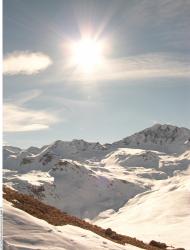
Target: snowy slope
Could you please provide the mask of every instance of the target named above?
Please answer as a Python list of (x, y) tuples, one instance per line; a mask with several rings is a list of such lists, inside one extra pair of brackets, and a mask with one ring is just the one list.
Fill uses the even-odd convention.
[[(45, 202), (69, 213), (80, 217), (92, 219), (105, 210), (110, 209), (117, 211), (130, 199), (141, 193), (153, 188), (156, 180), (163, 180), (176, 175), (180, 171), (187, 169), (190, 163), (190, 150), (181, 154), (169, 155), (163, 152), (142, 149), (126, 148), (113, 148), (116, 146), (110, 145), (104, 146), (98, 143), (89, 143), (82, 140), (74, 140), (71, 142), (58, 141), (42, 148), (37, 155), (22, 149), (16, 154), (9, 154), (4, 156), (4, 183), (14, 188), (18, 191), (31, 194)], [(152, 135), (150, 131), (157, 129), (159, 134), (161, 127), (157, 125), (145, 130)], [(182, 128), (182, 132), (176, 133), (181, 136), (187, 133), (187, 138), (183, 139), (188, 141), (188, 130)], [(173, 134), (167, 126), (163, 126), (165, 131), (168, 131), (168, 137)], [(144, 145), (142, 141), (139, 147)], [(174, 127), (170, 126), (173, 132)], [(137, 137), (141, 135), (140, 131)], [(5, 152), (9, 149), (5, 148)], [(181, 128), (176, 130), (181, 131)], [(131, 136), (136, 138), (136, 135)]]
[(126, 147), (131, 148), (138, 148), (150, 150), (154, 150), (171, 154), (172, 153), (182, 153), (188, 149), (190, 149), (190, 130), (186, 128), (180, 128), (175, 126), (169, 125), (165, 125), (157, 124), (153, 126), (137, 133), (131, 136), (127, 137), (120, 141), (113, 143), (113, 144), (117, 149), (118, 147), (122, 148)]
[[(109, 154), (101, 161), (102, 166), (109, 168), (112, 166), (117, 166), (118, 168), (122, 167), (126, 169), (126, 171), (134, 173), (136, 169), (142, 177), (145, 177), (155, 179), (165, 179), (176, 174), (178, 171), (182, 171), (187, 169), (190, 164), (190, 149), (181, 154), (175, 155), (169, 155), (165, 153), (156, 151), (138, 149), (124, 148), (120, 148)], [(141, 175), (142, 171), (144, 171), (145, 175)], [(151, 173), (154, 175), (148, 176), (147, 174)]]
[[(96, 222), (112, 226), (119, 230), (123, 230), (122, 221), (130, 222), (126, 229), (132, 228), (135, 236), (149, 240), (154, 239), (178, 244), (182, 246), (187, 243), (187, 224), (189, 224), (189, 214), (176, 206), (176, 200), (183, 205), (184, 209), (188, 208), (189, 194), (189, 190), (187, 187), (189, 176), (187, 170), (190, 165), (190, 130), (169, 125), (161, 125), (157, 124), (140, 132), (112, 144), (89, 143), (82, 140), (74, 140), (70, 142), (61, 141), (57, 141), (40, 149), (31, 147), (27, 150), (16, 149), (10, 146), (4, 148), (4, 183), (23, 193), (31, 194), (46, 203), (78, 217), (92, 220), (99, 218)], [(181, 241), (177, 241), (170, 232), (176, 233), (177, 227), (181, 231), (185, 230), (184, 237), (181, 236)], [(157, 217), (167, 222), (157, 227)], [(176, 208), (181, 214), (178, 216), (172, 208)], [(148, 235), (147, 236), (142, 228), (147, 228)], [(149, 211), (153, 206), (155, 214)], [(175, 187), (172, 192), (167, 190), (172, 190), (173, 185)], [(171, 210), (171, 212), (169, 217), (167, 213)], [(130, 216), (134, 215), (134, 221)], [(106, 218), (110, 215), (110, 221)], [(159, 212), (163, 218), (158, 216)], [(142, 223), (142, 227), (137, 226)], [(156, 229), (151, 231), (151, 227)]]
[(62, 158), (84, 161), (88, 159), (92, 159), (94, 161), (99, 160), (99, 158), (105, 155), (108, 151), (108, 147), (104, 146), (97, 142), (93, 143), (87, 142), (83, 140), (63, 141), (59, 140), (50, 145), (43, 151), (43, 155), (44, 154), (50, 153), (58, 156)]
[(176, 247), (185, 247), (186, 250), (190, 250), (189, 239), (190, 235), (189, 231), (190, 221), (190, 168), (189, 170), (167, 180), (159, 181), (151, 191), (139, 195), (132, 199), (116, 213), (112, 213), (112, 216), (109, 216), (110, 211), (105, 211), (94, 220), (95, 223), (106, 228), (110, 227), (119, 232), (119, 233), (128, 234), (147, 241), (148, 242), (152, 239), (170, 244)]
[(35, 155), (40, 153), (41, 151), (41, 149), (40, 148), (31, 146), (32, 147), (27, 148), (26, 151), (30, 153)]
[(3, 146), (3, 149), (7, 150), (13, 153), (18, 153), (23, 149), (17, 148), (19, 147), (9, 146)]
[[(190, 150), (190, 130), (185, 128), (179, 128), (174, 126), (168, 125), (158, 125), (158, 124), (139, 132), (120, 141), (110, 144), (101, 145), (100, 143), (90, 143), (83, 140), (74, 140), (70, 142), (60, 140), (53, 143), (45, 146), (40, 149), (35, 147), (31, 147), (26, 150), (22, 150), (14, 147), (8, 146), (4, 146), (4, 153), (3, 164), (4, 168), (15, 170), (15, 169), (20, 170), (20, 166), (23, 165), (27, 168), (27, 164), (33, 164), (32, 168), (34, 168), (34, 165), (38, 164), (42, 161), (43, 165), (48, 165), (52, 160), (57, 159), (69, 159), (76, 160), (82, 162), (98, 162), (105, 158), (106, 155), (110, 153), (115, 151), (120, 148), (135, 148), (145, 150), (164, 152), (164, 153), (169, 154), (173, 153), (178, 154), (184, 153), (186, 150)], [(41, 166), (36, 166), (38, 170)], [(148, 157), (151, 158), (151, 152)]]
[(115, 243), (99, 236), (87, 230), (81, 229), (81, 228), (69, 225), (63, 226), (53, 226), (42, 220), (36, 218), (28, 214), (23, 211), (13, 207), (6, 201), (4, 201), (4, 246), (3, 250), (33, 250), (38, 249), (43, 250), (47, 249), (52, 250), (74, 250), (101, 250), (105, 249), (114, 250), (125, 250), (123, 249), (132, 250), (137, 250), (141, 248), (139, 248), (128, 245), (124, 246)]
[(16, 172), (6, 170), (4, 174), (4, 182), (21, 192), (32, 194), (46, 203), (54, 206), (70, 214), (83, 218), (93, 218), (103, 211), (110, 208), (117, 210), (129, 199), (142, 192), (146, 191), (147, 189), (143, 184), (134, 182), (136, 181), (125, 181), (125, 179), (117, 178), (117, 175), (114, 177), (109, 176), (106, 172), (100, 173), (94, 171), (89, 167), (72, 160), (61, 160), (47, 172), (37, 171), (32, 171), (23, 174), (19, 174)]

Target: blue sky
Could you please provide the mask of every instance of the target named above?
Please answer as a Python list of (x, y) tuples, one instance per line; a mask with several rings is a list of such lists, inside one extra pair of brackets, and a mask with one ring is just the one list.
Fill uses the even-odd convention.
[[(88, 141), (113, 142), (156, 123), (166, 123), (190, 128), (189, 110), (190, 104), (190, 34), (189, 30), (190, 22), (190, 2), (186, 0), (137, 0), (98, 1), (64, 0), (3, 0), (3, 42), (4, 64), (4, 139), (5, 143), (22, 147), (27, 147), (33, 145), (39, 146), (50, 143), (58, 139), (69, 140), (82, 138)], [(78, 41), (87, 31), (99, 41), (105, 41), (106, 48), (104, 65), (85, 78), (73, 67), (66, 67), (70, 57), (65, 48), (65, 44), (69, 41)]]

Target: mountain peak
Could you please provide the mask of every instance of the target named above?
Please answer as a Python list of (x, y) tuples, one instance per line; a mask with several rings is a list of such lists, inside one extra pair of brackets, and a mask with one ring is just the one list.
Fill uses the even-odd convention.
[(156, 124), (151, 127), (145, 129), (128, 137), (127, 137), (122, 140), (115, 143), (114, 142), (114, 146), (119, 147), (139, 148), (144, 149), (149, 149), (170, 153), (179, 153), (190, 147), (190, 130), (186, 128), (180, 127), (175, 126), (167, 124)]
[(167, 131), (172, 130), (184, 130), (188, 131), (188, 130), (190, 131), (189, 129), (183, 127), (179, 127), (174, 125), (168, 124), (163, 124), (158, 123), (154, 124), (154, 125), (143, 130), (143, 131), (146, 130), (151, 130), (149, 129), (154, 130), (159, 130), (157, 129), (164, 130), (169, 130)]
[(144, 133), (145, 134), (154, 132), (153, 133), (159, 137), (165, 138), (170, 137), (171, 141), (173, 141), (177, 139), (179, 139), (183, 137), (189, 137), (190, 139), (190, 130), (186, 128), (182, 127), (178, 127), (173, 125), (167, 124), (156, 124), (151, 127), (145, 129), (135, 134), (140, 134)]

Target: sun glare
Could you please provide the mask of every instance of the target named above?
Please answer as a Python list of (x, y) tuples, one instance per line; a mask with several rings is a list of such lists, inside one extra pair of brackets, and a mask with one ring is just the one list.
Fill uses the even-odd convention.
[(73, 44), (72, 47), (72, 58), (73, 64), (78, 66), (82, 70), (86, 73), (90, 73), (100, 65), (102, 64), (103, 60), (103, 43), (90, 38), (84, 38), (79, 41)]

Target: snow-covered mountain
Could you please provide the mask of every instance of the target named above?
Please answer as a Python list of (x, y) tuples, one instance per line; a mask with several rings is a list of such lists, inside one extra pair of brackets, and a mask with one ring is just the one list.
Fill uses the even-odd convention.
[(131, 236), (143, 239), (147, 239), (148, 242), (152, 239), (158, 241), (165, 242), (169, 245), (173, 245), (176, 247), (183, 247), (190, 250), (189, 239), (190, 213), (189, 209), (190, 205), (190, 168), (188, 171), (184, 171), (177, 175), (164, 181), (156, 182), (153, 188), (149, 191), (138, 195), (132, 199), (116, 212), (111, 215), (109, 210), (101, 213), (93, 222), (105, 228), (109, 227), (118, 232), (124, 234), (128, 233)]
[(4, 201), (4, 225), (3, 250), (19, 250), (23, 249), (32, 250), (36, 249), (63, 250), (74, 250), (72, 249), (81, 250), (87, 250), (91, 249), (96, 250), (103, 250), (107, 249), (120, 250), (139, 250), (141, 249), (128, 244), (124, 246), (117, 244), (98, 235), (90, 231), (83, 229), (79, 227), (69, 225), (61, 226), (54, 226), (49, 224), (45, 221), (41, 220), (30, 215), (23, 211), (13, 207), (10, 202)]
[(46, 145), (41, 148), (31, 147), (25, 150), (10, 146), (4, 146), (3, 151), (4, 152), (3, 163), (4, 168), (8, 168), (9, 169), (14, 168), (18, 169), (20, 165), (24, 164), (44, 162), (43, 166), (55, 159), (68, 159), (77, 160), (83, 162), (87, 162), (88, 160), (92, 162), (98, 162), (105, 157), (108, 153), (113, 152), (120, 148), (132, 148), (163, 152), (169, 154), (180, 154), (190, 149), (190, 130), (185, 128), (180, 128), (170, 125), (162, 125), (156, 124), (156, 125), (134, 134), (134, 135), (125, 138), (117, 142), (110, 144), (101, 145), (100, 143), (90, 143), (83, 140), (74, 140), (70, 142), (60, 140), (53, 143), (49, 145)]
[[(169, 232), (170, 228), (167, 224), (175, 224), (174, 229), (185, 230), (190, 218), (190, 213), (187, 208), (190, 195), (188, 183), (190, 162), (190, 130), (169, 125), (157, 125), (153, 126), (117, 142), (110, 144), (101, 145), (100, 143), (92, 143), (81, 140), (74, 140), (70, 142), (66, 142), (60, 140), (40, 148), (31, 147), (25, 150), (9, 146), (4, 147), (4, 156), (3, 160), (4, 168), (4, 183), (9, 186), (21, 192), (30, 194), (48, 204), (56, 207), (70, 214), (93, 221), (102, 225), (113, 227), (123, 233), (125, 233), (121, 226), (123, 217), (126, 225), (129, 218), (129, 225), (133, 228), (132, 232), (140, 238), (147, 239), (147, 243), (151, 238), (178, 244), (187, 247), (187, 237), (186, 233), (180, 242), (171, 237)], [(155, 226), (156, 230), (149, 230), (151, 234), (144, 234), (144, 230), (139, 229), (139, 225), (145, 226), (146, 219), (150, 229)], [(171, 207), (175, 207), (174, 203), (181, 204), (185, 207), (181, 210), (179, 205), (175, 212)], [(156, 217), (160, 218), (161, 224), (157, 223)], [(168, 211), (166, 206), (168, 200)]]
[(166, 125), (155, 124), (155, 125), (131, 136), (127, 137), (120, 141), (113, 143), (114, 146), (118, 147), (122, 147), (137, 148), (154, 150), (167, 153), (181, 153), (190, 148), (190, 130), (186, 128), (180, 128), (175, 126), (169, 125), (164, 124)]

